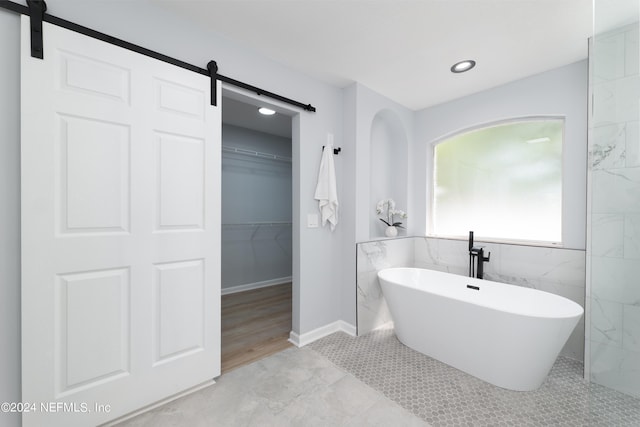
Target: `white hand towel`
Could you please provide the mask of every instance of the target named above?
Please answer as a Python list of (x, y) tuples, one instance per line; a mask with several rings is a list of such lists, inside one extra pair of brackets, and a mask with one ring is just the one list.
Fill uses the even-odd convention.
[(323, 151), (320, 166), (317, 185), (315, 193), (315, 199), (319, 201), (319, 209), (321, 213), (322, 225), (325, 226), (327, 221), (329, 221), (332, 232), (338, 222), (338, 203), (335, 172), (334, 159), (333, 135), (330, 135)]

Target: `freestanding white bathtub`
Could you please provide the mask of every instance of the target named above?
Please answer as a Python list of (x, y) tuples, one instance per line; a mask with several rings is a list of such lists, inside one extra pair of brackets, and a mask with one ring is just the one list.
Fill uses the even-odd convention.
[(396, 335), (402, 343), (415, 350), (499, 387), (520, 391), (534, 391), (543, 383), (558, 355), (583, 313), (583, 309), (579, 304), (560, 296), (538, 290), (430, 270), (413, 268), (390, 268), (377, 272), (393, 321)]

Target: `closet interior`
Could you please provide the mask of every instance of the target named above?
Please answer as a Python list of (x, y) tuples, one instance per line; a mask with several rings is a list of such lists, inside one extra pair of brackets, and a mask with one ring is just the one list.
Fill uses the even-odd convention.
[(292, 220), (292, 172), (291, 117), (278, 113), (266, 116), (257, 111), (260, 106), (224, 96), (222, 114), (222, 255), (221, 277), (222, 289), (222, 373), (290, 347), (288, 337), (291, 330)]

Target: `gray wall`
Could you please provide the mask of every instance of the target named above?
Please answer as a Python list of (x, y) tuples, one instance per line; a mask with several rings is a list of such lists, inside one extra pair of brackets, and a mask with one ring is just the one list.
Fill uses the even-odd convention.
[[(396, 208), (407, 211), (411, 210), (412, 196), (412, 175), (410, 157), (414, 143), (413, 134), (414, 112), (384, 97), (361, 84), (357, 83), (345, 89), (345, 116), (352, 120), (349, 124), (349, 134), (345, 134), (345, 140), (356, 140), (356, 158), (353, 159), (355, 172), (355, 238), (351, 244), (382, 236), (382, 226), (374, 233), (372, 223), (383, 224), (376, 219), (375, 207), (379, 197), (395, 198), (399, 204)], [(385, 179), (393, 179), (394, 183), (387, 189), (394, 194), (379, 195), (374, 188), (373, 175), (377, 175)], [(384, 157), (375, 152), (379, 149), (391, 151), (396, 143), (405, 158), (401, 160), (394, 156)], [(405, 224), (409, 224), (415, 219), (410, 215)]]
[[(359, 85), (342, 90), (318, 81), (287, 68), (214, 33), (209, 29), (196, 26), (148, 1), (70, 0), (48, 0), (48, 11), (54, 15), (201, 66), (215, 58), (223, 74), (316, 106), (317, 113), (302, 112), (293, 118), (292, 158), (293, 184), (292, 210), (294, 306), (293, 319), (294, 333), (303, 334), (338, 320), (355, 323), (355, 242), (369, 239), (370, 197), (370, 136), (372, 120), (378, 112), (388, 109), (395, 113), (407, 131), (409, 163), (405, 177), (407, 183), (410, 235), (424, 234), (427, 208), (428, 146), (430, 142), (448, 133), (480, 123), (519, 115), (540, 114), (568, 114), (567, 126), (573, 129), (571, 139), (585, 146), (569, 153), (576, 167), (586, 165), (586, 122), (568, 111), (586, 111), (586, 61), (536, 77), (543, 86), (533, 86), (534, 80), (518, 82), (416, 113), (411, 112)], [(0, 10), (0, 136), (0, 257), (0, 398), (11, 401), (19, 400), (20, 390), (19, 203), (19, 17), (11, 13)], [(326, 228), (310, 229), (306, 227), (306, 214), (318, 212), (317, 202), (313, 199), (322, 147), (326, 142), (328, 132), (335, 136), (335, 144), (342, 147), (341, 155), (335, 157), (339, 197), (341, 202), (340, 223), (333, 233)], [(584, 170), (566, 181), (575, 207), (566, 217), (576, 222), (574, 228), (584, 230)], [(575, 231), (567, 240), (577, 247), (584, 247), (584, 236)], [(1, 414), (0, 424), (16, 425), (19, 418)]]
[[(292, 207), (292, 166), (291, 162), (223, 151), (222, 164), (222, 288), (276, 281), (281, 283), (290, 280), (292, 272), (291, 231)], [(222, 133), (222, 146), (272, 154), (291, 159), (291, 140), (245, 128), (223, 124)], [(266, 222), (273, 224), (255, 225)], [(276, 224), (279, 222), (288, 222), (288, 224)]]
[(554, 115), (565, 117), (565, 136), (563, 158), (563, 242), (565, 248), (585, 249), (586, 205), (587, 123), (588, 64), (585, 60), (556, 69), (417, 112), (415, 123), (415, 141), (412, 159), (415, 171), (414, 192), (410, 198), (416, 203), (410, 212), (411, 226), (409, 234), (424, 235), (427, 231), (426, 226), (431, 196), (433, 143), (448, 135), (484, 124), (516, 117)]
[[(19, 22), (15, 15), (0, 10), (0, 77), (0, 265), (0, 402), (16, 402), (21, 400), (20, 371), (20, 229), (20, 189), (19, 185), (20, 159), (19, 128), (20, 124), (19, 79), (20, 65), (18, 36)], [(20, 417), (16, 414), (0, 413), (0, 425), (4, 426), (19, 425)]]
[[(400, 209), (410, 209), (412, 183), (410, 179), (412, 166), (406, 153), (411, 151), (414, 112), (388, 99), (359, 83), (355, 83), (343, 89), (344, 101), (344, 141), (352, 141), (356, 144), (352, 149), (343, 151), (337, 158), (344, 164), (344, 179), (340, 189), (342, 220), (347, 227), (343, 232), (343, 244), (351, 250), (341, 261), (342, 282), (347, 285), (342, 287), (337, 297), (342, 311), (341, 319), (352, 325), (356, 324), (356, 293), (354, 287), (356, 271), (355, 246), (357, 242), (371, 240), (372, 223), (383, 224), (375, 218), (376, 193), (373, 189), (372, 177), (375, 173), (382, 179), (393, 176), (397, 179), (389, 190), (394, 193), (382, 196), (396, 198), (399, 203), (406, 201), (407, 206), (399, 205)], [(376, 148), (389, 149), (396, 143), (401, 144), (405, 159), (397, 162), (397, 158), (380, 156), (373, 152)], [(387, 135), (392, 138), (377, 138), (375, 122), (390, 131)], [(374, 235), (379, 236), (383, 228), (379, 228)], [(391, 136), (401, 136), (397, 140)], [(410, 166), (403, 168), (397, 164)], [(377, 122), (382, 117), (383, 123)]]

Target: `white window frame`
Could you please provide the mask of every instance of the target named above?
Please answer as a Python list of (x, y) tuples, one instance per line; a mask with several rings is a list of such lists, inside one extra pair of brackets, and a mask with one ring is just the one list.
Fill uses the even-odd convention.
[(564, 205), (565, 199), (564, 195), (566, 139), (566, 116), (562, 115), (537, 115), (533, 116), (525, 116), (502, 119), (486, 122), (460, 129), (442, 136), (434, 140), (430, 144), (430, 160), (431, 171), (427, 188), (429, 204), (427, 209), (426, 228), (426, 237), (458, 240), (468, 240), (468, 235), (463, 236), (457, 235), (437, 234), (434, 229), (435, 191), (436, 162), (435, 149), (439, 144), (459, 135), (476, 131), (482, 129), (516, 123), (534, 121), (544, 121), (555, 120), (562, 121), (561, 188), (561, 201), (562, 207), (560, 213), (560, 241), (553, 241), (499, 238), (475, 235), (475, 240), (489, 243), (510, 244), (533, 246), (561, 248), (564, 247), (564, 221), (565, 209)]

